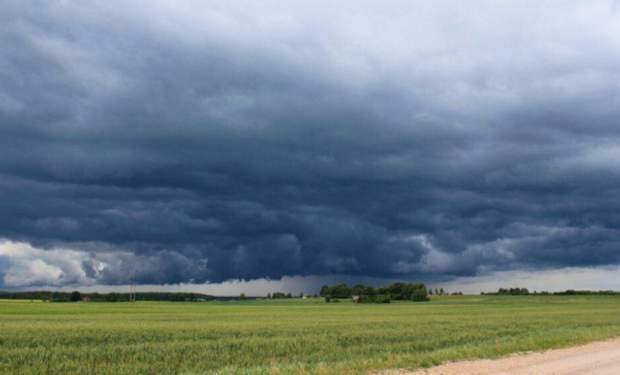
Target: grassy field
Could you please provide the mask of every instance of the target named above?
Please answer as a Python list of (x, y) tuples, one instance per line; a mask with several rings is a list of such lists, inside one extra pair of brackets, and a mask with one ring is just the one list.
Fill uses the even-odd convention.
[(0, 374), (252, 374), (365, 374), (372, 370), (392, 368), (413, 368), (466, 358), (495, 357), (518, 351), (539, 350), (560, 347), (620, 336), (620, 298), (599, 296), (585, 297), (497, 297), (483, 296), (435, 298), (432, 302), (355, 305), (349, 303), (327, 304), (318, 300), (297, 300), (197, 303), (141, 302), (130, 304), (0, 302)]

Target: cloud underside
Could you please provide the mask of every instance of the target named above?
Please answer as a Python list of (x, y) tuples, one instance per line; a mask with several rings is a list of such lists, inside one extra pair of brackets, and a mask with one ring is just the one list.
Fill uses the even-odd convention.
[(205, 4), (201, 2), (34, 2), (6, 1), (0, 5), (0, 234), (0, 286), (125, 284), (132, 275), (142, 284), (201, 283), (317, 275), (442, 279), (505, 271), (617, 265), (620, 260), (620, 123), (620, 15), (614, 1), (550, 2), (541, 9), (534, 1), (482, 2), (475, 9), (453, 1), (427, 4), (319, 3)]

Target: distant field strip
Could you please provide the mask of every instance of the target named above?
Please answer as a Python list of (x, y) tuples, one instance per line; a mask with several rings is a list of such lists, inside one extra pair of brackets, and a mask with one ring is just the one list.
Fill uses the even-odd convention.
[(458, 359), (495, 357), (514, 352), (561, 347), (620, 336), (620, 297), (596, 296), (562, 297), (557, 296), (515, 297), (482, 296), (478, 297), (444, 297), (425, 303), (404, 303), (355, 305), (350, 303), (327, 304), (318, 300), (294, 300), (200, 303), (139, 302), (135, 304), (123, 303), (52, 303), (0, 302), (0, 374), (46, 375), (87, 374), (187, 374), (223, 375), (242, 374), (364, 374), (374, 370), (393, 368), (416, 368)]

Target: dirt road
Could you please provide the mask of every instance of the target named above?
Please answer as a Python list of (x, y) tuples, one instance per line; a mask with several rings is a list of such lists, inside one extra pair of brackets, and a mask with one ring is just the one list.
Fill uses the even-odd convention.
[(620, 374), (620, 339), (595, 343), (582, 346), (539, 353), (520, 355), (498, 360), (484, 360), (454, 363), (402, 375), (613, 375)]

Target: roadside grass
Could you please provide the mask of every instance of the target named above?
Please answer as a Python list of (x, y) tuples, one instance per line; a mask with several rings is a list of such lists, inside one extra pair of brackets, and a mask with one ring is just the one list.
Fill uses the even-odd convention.
[(459, 297), (433, 297), (431, 302), (356, 305), (348, 303), (327, 304), (319, 300), (289, 300), (188, 303), (149, 302), (127, 303), (53, 303), (0, 302), (0, 374), (81, 374), (110, 375), (114, 374), (257, 375), (291, 374), (296, 375), (350, 375), (395, 368), (414, 369), (462, 359), (495, 358), (516, 352), (545, 350), (612, 338), (620, 336), (620, 296), (463, 296)]

